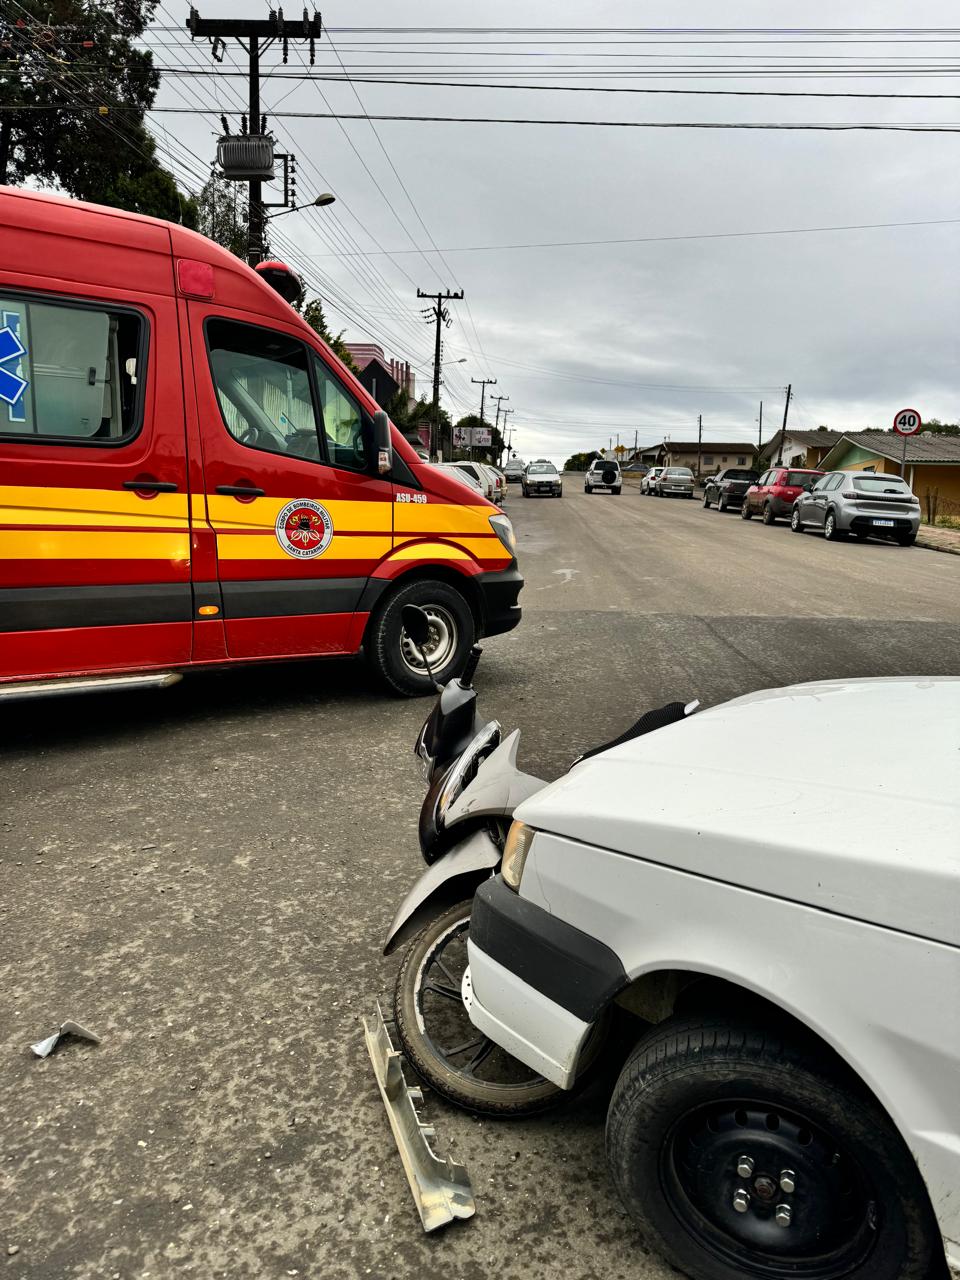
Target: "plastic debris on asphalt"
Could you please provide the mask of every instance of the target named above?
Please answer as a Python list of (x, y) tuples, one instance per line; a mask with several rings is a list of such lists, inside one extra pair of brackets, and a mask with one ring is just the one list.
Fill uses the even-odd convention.
[(69, 1020), (60, 1024), (57, 1032), (32, 1044), (30, 1047), (35, 1055), (40, 1058), (46, 1058), (51, 1054), (63, 1038), (67, 1036), (74, 1036), (97, 1044), (101, 1042), (98, 1035), (75, 1022)]

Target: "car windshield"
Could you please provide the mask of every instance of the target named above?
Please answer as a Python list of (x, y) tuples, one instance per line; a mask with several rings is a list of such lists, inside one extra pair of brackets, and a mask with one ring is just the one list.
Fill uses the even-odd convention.
[(819, 477), (819, 473), (804, 471), (789, 471), (786, 476), (783, 483), (789, 486), (808, 486), (813, 484)]
[(724, 472), (724, 478), (738, 480), (756, 480), (759, 474), (751, 470), (732, 469)]
[(693, 474), (689, 468), (670, 468), (665, 471), (666, 476), (684, 478), (692, 478)]
[(909, 491), (907, 484), (900, 477), (865, 475), (853, 477), (853, 485), (855, 489), (868, 493), (882, 493), (886, 492), (905, 493)]
[(552, 464), (532, 464), (528, 469), (528, 474), (532, 475), (543, 474), (553, 475), (557, 474), (556, 469)]

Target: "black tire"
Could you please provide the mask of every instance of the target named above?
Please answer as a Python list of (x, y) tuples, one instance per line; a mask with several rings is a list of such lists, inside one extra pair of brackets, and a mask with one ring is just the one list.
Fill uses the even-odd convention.
[(725, 512), (728, 510), (728, 500), (725, 494), (720, 494), (717, 506), (718, 511)]
[(916, 532), (904, 535), (898, 535), (896, 538), (898, 545), (902, 547), (908, 547), (913, 546), (916, 542), (917, 536)]
[(764, 503), (762, 515), (762, 521), (764, 525), (769, 526), (776, 524), (776, 519), (771, 502)]
[(741, 505), (740, 512), (740, 516), (742, 520), (751, 520), (753, 513), (745, 500)]
[[(535, 1113), (556, 1104), (565, 1092), (514, 1060), (471, 1026), (463, 1004), (448, 998), (450, 1013), (447, 1023), (453, 1046), (464, 1045), (463, 1053), (444, 1056), (426, 1032), (426, 1022), (436, 1016), (426, 1005), (427, 997), (438, 993), (420, 989), (431, 953), (451, 935), (447, 947), (459, 947), (467, 935), (472, 902), (468, 899), (448, 909), (429, 923), (411, 943), (398, 972), (394, 1000), (396, 1027), (403, 1050), (423, 1080), (445, 1098), (471, 1111), (492, 1116), (513, 1116)], [(487, 1055), (478, 1066), (504, 1077), (500, 1084), (450, 1067), (450, 1059), (485, 1050)], [(511, 1073), (517, 1077), (516, 1083), (507, 1082)], [(454, 970), (453, 976), (459, 980), (460, 972)]]
[(831, 509), (826, 513), (823, 530), (825, 540), (830, 541), (837, 541), (847, 536), (836, 527), (836, 513)]
[(804, 528), (800, 518), (799, 509), (795, 506), (791, 513), (790, 527), (793, 532), (802, 534), (804, 532)]
[(585, 494), (591, 494), (593, 491), (591, 487), (585, 485), (584, 490)]
[(377, 677), (394, 692), (403, 696), (433, 695), (436, 689), (425, 672), (420, 673), (404, 660), (402, 645), (405, 638), (401, 617), (402, 606), (416, 603), (428, 611), (435, 606), (440, 633), (449, 636), (449, 643), (438, 653), (439, 665), (433, 668), (433, 677), (442, 684), (462, 671), (468, 653), (476, 638), (476, 624), (469, 603), (454, 587), (436, 580), (420, 579), (389, 593), (371, 618), (365, 639), (365, 655)]
[(707, 491), (705, 489), (704, 493), (702, 503), (703, 508), (708, 509), (710, 508), (710, 499)]
[[(892, 1123), (856, 1079), (820, 1045), (766, 1027), (732, 1023), (724, 1018), (674, 1017), (647, 1033), (628, 1058), (613, 1092), (605, 1130), (608, 1165), (623, 1202), (636, 1223), (673, 1265), (695, 1280), (841, 1280), (932, 1280), (937, 1255), (943, 1268), (938, 1229), (916, 1164)], [(788, 1229), (774, 1221), (775, 1208), (785, 1202), (793, 1215)], [(784, 1169), (792, 1172), (797, 1196), (777, 1185)], [(746, 1177), (737, 1168), (741, 1155), (749, 1155), (756, 1165)], [(747, 1208), (734, 1211), (735, 1191), (746, 1191)]]
[(615, 495), (620, 495), (622, 491), (622, 486), (619, 486), (612, 489), (612, 493)]

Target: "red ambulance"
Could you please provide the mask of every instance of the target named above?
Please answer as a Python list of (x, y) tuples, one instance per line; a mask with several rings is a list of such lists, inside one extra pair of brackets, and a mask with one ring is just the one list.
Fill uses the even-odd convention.
[(425, 607), (433, 623), (428, 655), (440, 681), (458, 672), (474, 639), (509, 630), (519, 623), (521, 578), (509, 518), (456, 478), (422, 462), (368, 394), (315, 333), (261, 276), (216, 244), (174, 224), (52, 196), (0, 187), (0, 698), (69, 690), (169, 682), (194, 666), (363, 653), (386, 685), (408, 696), (432, 689), (421, 659), (401, 628), (400, 609), (409, 601)]

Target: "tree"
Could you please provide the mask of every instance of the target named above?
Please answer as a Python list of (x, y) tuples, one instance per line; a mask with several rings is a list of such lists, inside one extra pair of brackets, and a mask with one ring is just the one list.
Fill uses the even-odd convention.
[(960, 436), (960, 424), (943, 423), (935, 417), (923, 422), (922, 431), (937, 435)]
[[(227, 180), (214, 172), (201, 190), (197, 204), (197, 230), (229, 251), (242, 260), (246, 262), (248, 238), (248, 204), (245, 187), (240, 183)], [(265, 256), (269, 256), (269, 250), (265, 244)]]
[(564, 465), (564, 471), (584, 471), (588, 470), (592, 462), (602, 456), (598, 451), (595, 450), (588, 453), (584, 452), (578, 453), (571, 456)]
[(303, 318), (319, 335), (349, 369), (356, 373), (359, 371), (343, 339), (344, 329), (334, 336), (328, 329), (320, 298), (314, 298), (305, 305), (302, 312)]
[(153, 16), (157, 0), (104, 0), (96, 5), (77, 0), (17, 0), (15, 15), (7, 5), (0, 21), (0, 46), (12, 71), (0, 75), (0, 183), (55, 186), (75, 197), (195, 225), (196, 203), (180, 191), (172, 174), (158, 162), (155, 142), (144, 125), (144, 114), (153, 103), (160, 81), (150, 53), (133, 47)]

